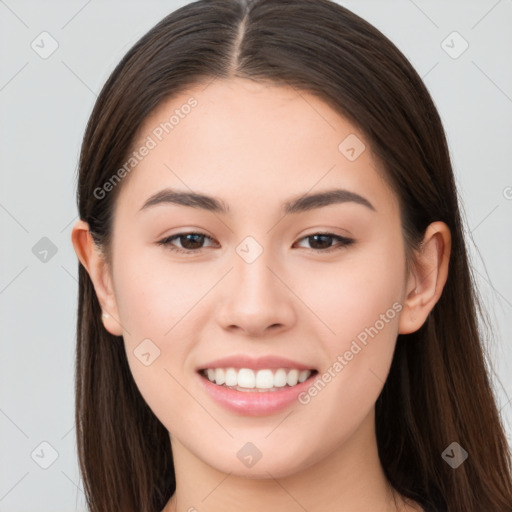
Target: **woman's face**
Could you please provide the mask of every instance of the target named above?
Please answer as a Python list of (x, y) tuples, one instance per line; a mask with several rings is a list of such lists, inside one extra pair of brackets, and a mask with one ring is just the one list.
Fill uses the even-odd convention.
[[(399, 328), (400, 309), (406, 293), (405, 253), (397, 198), (383, 178), (361, 132), (315, 96), (286, 87), (267, 86), (239, 79), (199, 86), (160, 105), (142, 126), (134, 146), (139, 164), (125, 176), (115, 209), (112, 252), (112, 280), (116, 306), (111, 312), (120, 322), (131, 372), (145, 400), (170, 433), (172, 442), (214, 468), (239, 475), (279, 477), (292, 474), (346, 448), (355, 434), (372, 431), (374, 406), (388, 373)], [(244, 390), (227, 389), (223, 379)]]

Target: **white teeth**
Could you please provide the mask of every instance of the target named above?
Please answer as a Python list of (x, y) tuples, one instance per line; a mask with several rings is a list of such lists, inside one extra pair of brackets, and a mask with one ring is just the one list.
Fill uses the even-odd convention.
[(275, 370), (268, 369), (254, 370), (247, 368), (238, 369), (230, 368), (225, 369), (221, 368), (208, 368), (204, 373), (207, 378), (218, 385), (223, 385), (241, 390), (247, 390), (254, 389), (262, 391), (267, 390), (275, 390), (287, 386), (294, 386), (307, 380), (311, 374), (311, 370), (304, 370), (300, 371), (296, 369), (287, 370), (282, 368)]
[[(274, 387), (274, 380), (272, 371), (264, 369), (265, 370), (258, 370), (256, 377), (256, 384), (254, 387), (261, 389), (269, 389)], [(250, 371), (254, 373), (251, 369)]]
[(229, 368), (226, 370), (225, 377), (225, 385), (228, 386), (236, 386), (237, 384), (237, 373), (234, 368)]
[(287, 374), (285, 370), (283, 369), (278, 369), (275, 374), (274, 377), (274, 386), (277, 387), (284, 387), (287, 383)]
[(311, 372), (308, 370), (302, 370), (299, 375), (298, 380), (300, 383), (304, 382), (310, 375)]
[(293, 386), (297, 384), (298, 380), (299, 371), (294, 369), (289, 371), (287, 377), (287, 383), (289, 386)]
[(237, 378), (237, 383), (234, 384), (245, 388), (254, 388), (256, 385), (256, 381), (254, 373), (251, 369), (243, 369), (239, 370)]
[(215, 369), (215, 378), (213, 381), (208, 374), (209, 381), (210, 379), (212, 382), (216, 382), (219, 385), (221, 385), (225, 383), (225, 374), (224, 369)]

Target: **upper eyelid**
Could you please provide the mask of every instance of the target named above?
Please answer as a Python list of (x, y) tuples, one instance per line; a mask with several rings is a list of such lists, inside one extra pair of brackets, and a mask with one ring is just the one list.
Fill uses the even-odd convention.
[(200, 235), (212, 241), (216, 242), (216, 240), (212, 237), (211, 236), (206, 234), (199, 231), (185, 231), (181, 232), (178, 232), (178, 233), (167, 236), (164, 237), (157, 242), (158, 243), (168, 242), (169, 241), (174, 239), (178, 239), (182, 237), (184, 237), (188, 235)]
[[(206, 233), (199, 231), (184, 231), (163, 237), (161, 240), (168, 240), (174, 238), (178, 238), (182, 236), (190, 235), (194, 234), (197, 235), (201, 235), (211, 240), (215, 240), (214, 238)], [(326, 230), (318, 230), (300, 237), (299, 240), (316, 235), (323, 235), (343, 238), (348, 240), (351, 236), (342, 235)]]

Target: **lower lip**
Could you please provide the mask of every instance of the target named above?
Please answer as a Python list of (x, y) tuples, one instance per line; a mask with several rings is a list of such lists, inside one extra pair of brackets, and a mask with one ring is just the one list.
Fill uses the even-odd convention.
[(277, 391), (259, 392), (261, 391), (238, 391), (214, 384), (198, 372), (200, 380), (206, 391), (215, 401), (224, 407), (234, 412), (249, 416), (259, 416), (268, 415), (284, 409), (296, 401), (299, 394), (304, 391), (311, 385), (316, 373), (315, 371), (307, 380), (292, 387), (287, 386)]

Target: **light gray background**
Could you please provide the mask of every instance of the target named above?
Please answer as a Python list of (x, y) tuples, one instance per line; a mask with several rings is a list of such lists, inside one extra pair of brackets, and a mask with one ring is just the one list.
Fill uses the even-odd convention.
[[(2, 233), (0, 268), (1, 348), (0, 373), (0, 512), (85, 510), (82, 487), (77, 465), (73, 409), (75, 330), (77, 295), (77, 260), (70, 241), (71, 228), (78, 215), (75, 204), (75, 176), (80, 145), (86, 122), (101, 86), (128, 48), (160, 19), (187, 1), (45, 1), (0, 0), (0, 141), (0, 222)], [(425, 81), (439, 109), (447, 133), (463, 208), (475, 272), (497, 336), (486, 341), (498, 375), (494, 385), (510, 441), (512, 429), (511, 343), (512, 275), (510, 268), (512, 241), (512, 30), (512, 0), (489, 0), (450, 2), (419, 0), (355, 0), (340, 2), (378, 27), (406, 54)], [(42, 46), (40, 34), (45, 30), (58, 42), (58, 49), (45, 60), (31, 48), (32, 41)], [(42, 237), (48, 237), (57, 249), (56, 254), (43, 263), (31, 250)], [(463, 49), (464, 40), (450, 34), (456, 30), (470, 46), (457, 58), (450, 57)], [(59, 457), (45, 470), (39, 464), (49, 464), (56, 453)], [(50, 39), (45, 39), (45, 49), (50, 48)]]

